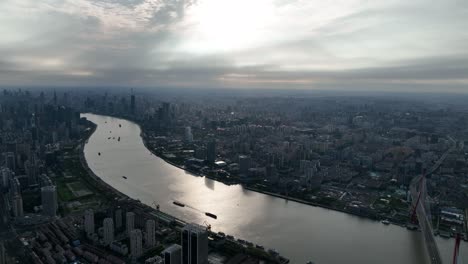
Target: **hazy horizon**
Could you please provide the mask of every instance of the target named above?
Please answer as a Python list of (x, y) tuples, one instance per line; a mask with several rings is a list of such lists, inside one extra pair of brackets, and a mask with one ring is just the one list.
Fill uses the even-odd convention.
[(359, 0), (343, 1), (260, 0), (254, 1), (203, 0), (193, 1), (136, 0), (132, 1), (114, 0), (3, 0), (0, 5), (0, 87), (119, 87), (150, 88), (241, 89), (343, 91), (461, 93), (468, 93), (468, 51), (465, 46), (468, 39), (466, 16), (468, 12), (468, 2), (453, 0), (434, 3), (420, 0), (410, 2), (399, 0), (381, 2)]

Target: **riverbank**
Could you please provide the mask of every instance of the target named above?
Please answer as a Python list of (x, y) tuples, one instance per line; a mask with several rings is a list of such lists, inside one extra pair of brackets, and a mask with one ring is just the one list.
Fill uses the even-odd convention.
[(332, 206), (316, 202), (295, 197), (288, 196), (278, 193), (260, 189), (253, 186), (249, 186), (240, 182), (236, 180), (228, 180), (218, 177), (207, 175), (201, 173), (188, 170), (184, 166), (173, 161), (167, 158), (153, 150), (149, 143), (147, 138), (147, 134), (138, 120), (126, 116), (108, 115), (105, 116), (110, 116), (116, 118), (120, 118), (126, 120), (135, 124), (140, 128), (140, 136), (146, 149), (152, 153), (155, 156), (161, 159), (167, 163), (184, 171), (189, 174), (199, 177), (205, 177), (209, 179), (217, 181), (227, 185), (239, 185), (248, 190), (283, 199), (292, 201), (311, 206), (320, 207), (329, 210), (333, 210), (339, 212), (344, 213), (355, 216), (364, 218), (375, 221), (390, 220), (390, 223), (402, 227), (406, 227), (407, 223), (390, 219), (386, 217), (379, 217), (378, 215), (372, 214), (368, 212), (364, 212), (353, 210), (348, 210), (345, 208), (339, 208)]
[[(148, 143), (141, 125), (136, 122), (129, 120), (129, 121), (133, 122), (139, 126), (141, 131), (140, 136), (146, 149), (147, 149), (155, 156), (161, 159), (167, 163), (197, 177), (205, 177), (209, 179), (217, 181), (227, 185), (241, 185), (245, 189), (251, 191), (260, 193), (274, 197), (281, 198), (286, 200), (295, 202), (311, 206), (320, 207), (328, 210), (332, 210), (356, 216), (376, 221), (385, 220), (382, 218), (374, 217), (370, 215), (339, 208), (334, 207), (323, 204), (294, 197), (288, 196), (273, 192), (263, 190), (237, 182), (233, 181), (226, 181), (218, 177), (214, 177), (200, 173), (194, 172), (186, 169), (184, 166), (170, 160), (154, 151)], [(400, 226), (405, 227), (405, 223), (390, 222), (393, 224)]]
[(381, 219), (372, 218), (361, 214), (349, 211), (342, 209), (336, 208), (329, 206), (313, 202), (300, 199), (275, 193), (262, 190), (247, 186), (243, 186), (243, 188), (248, 190), (257, 192), (275, 197), (284, 199), (288, 201), (292, 201), (295, 202), (312, 206), (320, 207), (326, 209), (340, 212), (357, 216), (376, 221), (381, 220)]
[[(95, 182), (96, 188), (110, 195), (111, 201), (115, 203), (114, 206), (119, 205), (125, 208), (131, 208), (141, 212), (144, 212), (149, 214), (160, 222), (166, 224), (171, 227), (175, 227), (179, 230), (189, 223), (170, 214), (160, 211), (158, 205), (156, 210), (149, 204), (143, 203), (139, 200), (134, 199), (123, 193), (104, 181), (91, 170), (86, 159), (84, 148), (90, 138), (97, 129), (97, 125), (89, 121), (92, 123), (90, 132), (85, 139), (82, 140), (79, 145), (79, 155), (81, 164), (88, 174), (90, 179)], [(220, 236), (220, 233), (213, 232), (210, 226), (209, 235), (216, 240), (222, 240), (226, 239), (242, 253), (246, 253), (250, 256), (256, 257), (260, 260), (266, 260), (270, 263), (283, 264), (289, 263), (289, 259), (279, 255), (270, 253), (269, 251), (264, 250), (264, 246), (259, 246), (244, 239), (230, 240), (226, 238), (234, 236), (226, 235)], [(227, 253), (222, 250), (218, 251)], [(141, 134), (139, 138), (143, 138)]]
[(79, 154), (80, 162), (82, 166), (86, 171), (90, 177), (94, 180), (103, 191), (109, 191), (124, 199), (131, 199), (131, 198), (106, 183), (99, 177), (90, 169), (86, 160), (84, 152), (84, 148), (88, 141), (91, 136), (93, 135), (97, 128), (97, 125), (89, 121), (90, 123), (91, 129), (90, 133), (85, 137), (79, 145)]

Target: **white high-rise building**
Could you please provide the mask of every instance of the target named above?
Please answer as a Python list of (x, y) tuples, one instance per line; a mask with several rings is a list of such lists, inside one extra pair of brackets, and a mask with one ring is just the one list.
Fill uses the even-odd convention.
[(87, 209), (85, 212), (84, 226), (86, 234), (91, 234), (95, 232), (94, 215), (94, 213), (92, 209)]
[(193, 141), (193, 136), (191, 127), (185, 127), (185, 140), (190, 143), (191, 142)]
[(130, 231), (130, 251), (132, 256), (137, 258), (141, 256), (143, 252), (142, 247), (142, 234), (141, 230), (137, 229)]
[(152, 248), (150, 247), (154, 247), (156, 245), (155, 232), (156, 223), (154, 220), (150, 219), (151, 220), (147, 220), (145, 225), (146, 237), (146, 246)]
[(46, 186), (41, 188), (41, 195), (43, 214), (45, 215), (55, 217), (58, 208), (57, 197), (56, 187), (54, 186)]
[(126, 215), (126, 226), (127, 234), (130, 235), (131, 231), (134, 230), (135, 224), (135, 214), (132, 212), (127, 212)]
[(110, 245), (114, 240), (114, 223), (112, 218), (105, 218), (103, 222), (103, 239), (106, 245)]

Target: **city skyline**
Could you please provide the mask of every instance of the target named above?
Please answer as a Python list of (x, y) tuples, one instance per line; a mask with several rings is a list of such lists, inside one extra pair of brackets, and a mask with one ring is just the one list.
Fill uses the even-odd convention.
[[(0, 101), (0, 240), (4, 243), (6, 263), (49, 263), (71, 261), (126, 263), (312, 263), (374, 263), (377, 258), (380, 263), (439, 264), (448, 259), (466, 258), (468, 234), (468, 177), (468, 114), (464, 96), (425, 96), (398, 98), (375, 96), (293, 96), (232, 96), (197, 92), (198, 96), (165, 95), (113, 90), (46, 90), (4, 89)], [(356, 256), (363, 247), (369, 249)]]
[(237, 88), (250, 89), (255, 88), (325, 90), (409, 91), (418, 92), (465, 92), (468, 78), (468, 53), (464, 45), (468, 37), (464, 27), (467, 2), (453, 0), (436, 3), (421, 0), (409, 2), (398, 0), (382, 2), (352, 1), (282, 1), (262, 0), (253, 2), (208, 0), (194, 1), (157, 1), (143, 0), (128, 2), (118, 0), (104, 1), (81, 0), (77, 1), (57, 1), (7, 0), (0, 3), (0, 52), (5, 55), (0, 59), (0, 87), (16, 86), (130, 87)]
[(0, 0), (0, 179), (0, 264), (24, 263), (177, 264), (297, 264), (337, 263), (424, 264), (460, 263), (468, 258), (468, 48), (468, 0), (389, 0), (383, 1), (351, 0)]

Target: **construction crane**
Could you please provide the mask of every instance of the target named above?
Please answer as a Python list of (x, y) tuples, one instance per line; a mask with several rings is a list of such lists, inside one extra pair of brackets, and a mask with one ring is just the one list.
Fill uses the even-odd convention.
[(154, 206), (157, 211), (160, 211), (160, 205), (155, 202), (157, 201), (153, 201), (152, 205)]
[(211, 231), (211, 226), (206, 220), (202, 223), (206, 226), (206, 230), (208, 231)]

